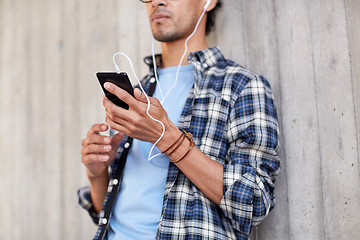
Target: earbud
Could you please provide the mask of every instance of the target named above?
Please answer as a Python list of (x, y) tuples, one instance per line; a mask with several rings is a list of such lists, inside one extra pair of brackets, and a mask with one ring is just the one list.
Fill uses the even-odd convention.
[[(161, 140), (165, 133), (165, 126), (160, 120), (156, 119), (150, 115), (149, 111), (150, 107), (150, 100), (147, 95), (141, 84), (141, 83), (137, 77), (131, 61), (129, 57), (125, 54), (121, 52), (120, 52), (113, 54), (113, 61), (115, 68), (115, 69), (118, 74), (120, 73), (120, 69), (116, 63), (115, 58), (118, 55), (122, 55), (126, 57), (129, 62), (134, 75), (139, 85), (142, 92), (144, 93), (147, 100), (147, 110), (146, 112), (149, 117), (153, 120), (161, 124), (163, 129), (161, 136), (158, 139), (153, 145), (151, 149), (150, 150), (148, 157), (148, 161), (149, 161), (155, 157), (156, 157), (162, 154), (161, 153), (151, 156), (151, 154), (154, 148), (160, 140)], [(210, 5), (211, 4), (211, 0), (207, 0), (204, 6), (204, 9), (196, 25), (194, 30), (188, 37), (185, 42), (185, 49), (178, 66), (174, 83), (163, 98), (161, 102), (162, 103), (164, 102), (168, 95), (176, 85), (177, 81), (178, 81), (179, 71), (182, 63), (184, 59), (188, 49), (187, 44), (190, 38), (194, 35), (197, 30), (202, 19), (207, 9)], [(152, 53), (154, 66), (155, 76), (157, 81), (158, 81), (156, 71), (156, 64), (154, 52), (154, 42), (152, 45)], [(159, 88), (160, 90), (161, 92), (161, 88)], [(160, 85), (159, 82), (158, 85)], [(162, 96), (162, 91), (161, 94)]]
[(207, 1), (204, 7), (204, 10), (206, 10), (209, 6), (211, 2), (211, 0), (207, 0)]

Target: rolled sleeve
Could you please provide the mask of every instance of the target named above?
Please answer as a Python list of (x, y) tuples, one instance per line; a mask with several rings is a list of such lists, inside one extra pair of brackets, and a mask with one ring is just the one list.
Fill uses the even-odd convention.
[(229, 149), (223, 175), (224, 193), (220, 206), (224, 213), (230, 220), (234, 228), (243, 233), (249, 234), (252, 226), (256, 226), (264, 219), (275, 204), (274, 186), (275, 176), (279, 173), (280, 163), (278, 156), (279, 144), (279, 130), (277, 116), (270, 87), (266, 80), (261, 77), (254, 77), (244, 88), (237, 99), (231, 111), (229, 125), (227, 131), (229, 142)]
[(81, 188), (78, 191), (78, 198), (80, 206), (84, 208), (88, 212), (92, 219), (95, 224), (98, 224), (99, 220), (99, 215), (95, 210), (92, 203), (90, 192), (90, 187), (88, 186)]

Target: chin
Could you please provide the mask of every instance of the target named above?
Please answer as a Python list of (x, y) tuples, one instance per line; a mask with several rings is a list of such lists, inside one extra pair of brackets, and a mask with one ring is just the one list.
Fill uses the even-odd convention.
[(172, 34), (154, 34), (154, 38), (158, 41), (161, 42), (171, 42), (176, 40), (179, 39), (176, 35)]

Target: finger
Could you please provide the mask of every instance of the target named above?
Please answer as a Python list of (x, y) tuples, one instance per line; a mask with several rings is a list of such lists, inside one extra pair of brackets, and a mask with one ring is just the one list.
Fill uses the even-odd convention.
[(84, 139), (83, 139), (81, 143), (83, 147), (84, 147), (91, 144), (105, 144), (103, 145), (110, 144), (111, 142), (111, 138), (107, 136), (98, 135), (93, 134), (88, 137)]
[(145, 95), (140, 89), (136, 88), (134, 90), (134, 95), (137, 100), (143, 102), (143, 103), (147, 103), (147, 99)]
[(117, 133), (117, 134), (113, 136), (111, 144), (112, 148), (113, 149), (117, 149), (122, 141), (124, 137), (125, 136), (121, 133)]
[(88, 155), (100, 153), (100, 154), (107, 153), (110, 151), (111, 151), (112, 147), (111, 145), (105, 145), (91, 144), (81, 149), (81, 153), (83, 156)]
[(88, 136), (95, 134), (100, 134), (98, 133), (106, 131), (108, 130), (108, 126), (105, 124), (96, 124), (92, 125), (92, 126), (88, 132), (87, 135)]
[(115, 95), (123, 101), (129, 105), (129, 107), (136, 107), (137, 102), (135, 98), (130, 94), (126, 91), (122, 89), (111, 83), (107, 82), (104, 85), (104, 86), (107, 90)]
[(161, 103), (158, 98), (153, 97), (149, 97), (151, 105), (155, 107), (159, 107), (163, 108)]
[(128, 131), (126, 127), (114, 121), (107, 115), (105, 119), (105, 121), (110, 127), (111, 128), (118, 131), (119, 132), (123, 134), (128, 135), (129, 132)]
[(127, 110), (126, 110), (121, 107), (119, 107), (110, 101), (108, 98), (104, 97), (103, 100), (103, 105), (106, 111), (107, 112), (111, 113), (111, 115), (127, 116), (129, 114)]
[(86, 165), (87, 164), (103, 162), (105, 162), (109, 160), (109, 156), (108, 155), (98, 154), (91, 154), (87, 155), (82, 158), (82, 162)]
[(121, 125), (125, 126), (129, 124), (131, 121), (131, 117), (128, 117), (131, 115), (129, 111), (129, 114), (125, 115), (124, 118), (122, 116), (118, 116), (116, 115), (112, 112), (108, 110), (104, 111), (106, 112), (106, 117), (110, 118), (113, 122), (118, 124)]

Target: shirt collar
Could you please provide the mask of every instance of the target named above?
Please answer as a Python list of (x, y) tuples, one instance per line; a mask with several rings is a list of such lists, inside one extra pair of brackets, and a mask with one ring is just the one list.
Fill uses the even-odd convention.
[[(212, 48), (205, 49), (195, 52), (191, 52), (188, 57), (188, 61), (192, 63), (196, 69), (200, 69), (201, 67), (204, 71), (208, 68), (212, 67), (218, 63), (220, 61), (224, 59), (224, 57), (217, 46)], [(151, 55), (144, 58), (144, 62), (149, 66), (150, 70), (153, 70), (153, 59)], [(157, 64), (157, 67), (161, 67), (162, 63), (162, 61), (161, 54), (156, 54), (155, 56), (155, 60)]]
[[(152, 55), (148, 55), (150, 56), (146, 56), (144, 59), (145, 64), (149, 67), (152, 72), (153, 70), (153, 59)], [(162, 58), (161, 54), (156, 54), (155, 57), (156, 64), (158, 68), (161, 67), (162, 63)]]
[(196, 52), (192, 52), (189, 54), (188, 61), (194, 63), (192, 64), (199, 65), (203, 70), (203, 71), (218, 64), (218, 62), (224, 59), (224, 57), (217, 46), (213, 48), (210, 48), (202, 50)]

